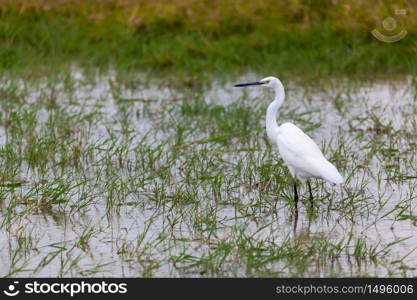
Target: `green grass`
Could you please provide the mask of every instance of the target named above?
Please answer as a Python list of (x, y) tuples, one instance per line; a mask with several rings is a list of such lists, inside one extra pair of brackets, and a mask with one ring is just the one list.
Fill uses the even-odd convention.
[(347, 76), (354, 78), (383, 77), (387, 75), (414, 74), (417, 63), (413, 36), (410, 35), (400, 42), (389, 44), (378, 41), (366, 30), (335, 29), (324, 22), (315, 24), (304, 30), (281, 25), (282, 31), (273, 31), (235, 27), (213, 33), (209, 33), (162, 25), (142, 30), (133, 30), (116, 21), (97, 24), (92, 23), (76, 17), (18, 16), (5, 14), (0, 23), (0, 67), (6, 71), (22, 71), (36, 77), (55, 70), (69, 68), (73, 63), (92, 68), (138, 71), (166, 77), (171, 81), (179, 81), (191, 82), (214, 75), (224, 77), (235, 76), (243, 71), (253, 71), (278, 75), (282, 77), (301, 77), (306, 82), (322, 77)]

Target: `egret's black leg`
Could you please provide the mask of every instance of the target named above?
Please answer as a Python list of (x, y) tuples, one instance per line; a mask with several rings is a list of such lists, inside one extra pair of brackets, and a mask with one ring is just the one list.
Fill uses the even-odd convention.
[(297, 226), (298, 220), (298, 201), (299, 199), (297, 189), (296, 181), (294, 178), (293, 182), (294, 194), (294, 202), (295, 206), (294, 215), (294, 231), (295, 231)]
[(314, 207), (313, 201), (313, 197), (310, 183), (307, 179), (307, 183), (309, 191), (309, 194), (310, 208), (312, 212)]

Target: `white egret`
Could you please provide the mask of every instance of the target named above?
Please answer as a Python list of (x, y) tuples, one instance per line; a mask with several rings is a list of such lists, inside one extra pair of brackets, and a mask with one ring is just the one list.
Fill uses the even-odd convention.
[(238, 87), (253, 86), (258, 85), (273, 89), (275, 93), (275, 100), (267, 107), (266, 120), (266, 129), (267, 135), (272, 144), (276, 145), (281, 156), (288, 168), (293, 180), (295, 211), (295, 227), (296, 227), (298, 216), (298, 209), (297, 207), (299, 199), (297, 189), (296, 178), (302, 182), (306, 181), (309, 189), (310, 203), (313, 207), (313, 198), (310, 184), (308, 178), (320, 178), (335, 184), (340, 184), (345, 181), (334, 165), (326, 159), (315, 142), (299, 128), (294, 124), (287, 122), (279, 126), (276, 119), (278, 110), (284, 102), (285, 94), (284, 88), (280, 80), (274, 77), (267, 77), (259, 81), (234, 85)]

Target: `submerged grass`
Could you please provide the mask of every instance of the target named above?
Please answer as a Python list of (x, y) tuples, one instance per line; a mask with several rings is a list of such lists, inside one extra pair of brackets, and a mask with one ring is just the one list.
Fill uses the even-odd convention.
[[(265, 95), (250, 89), (243, 93), (217, 82), (211, 87), (161, 87), (158, 82), (141, 76), (125, 78), (117, 73), (94, 77), (87, 71), (75, 71), (39, 81), (23, 81), (19, 78), (4, 78), (0, 91), (6, 101), (0, 102), (1, 117), (0, 252), (1, 276), (249, 276), (415, 276), (415, 240), (413, 233), (416, 225), (415, 144), (411, 136), (416, 129), (413, 81), (404, 82), (391, 100), (386, 86), (366, 87), (349, 81), (315, 91), (289, 85), (288, 98), (280, 115), (281, 120), (291, 119), (316, 139), (326, 155), (344, 173), (347, 183), (340, 191), (319, 181), (312, 182), (316, 199), (311, 221), (307, 216), (307, 209), (301, 207), (299, 231), (292, 233), (293, 205), (289, 173), (265, 137), (263, 121), (266, 107)], [(301, 192), (301, 201), (308, 203), (307, 193)]]

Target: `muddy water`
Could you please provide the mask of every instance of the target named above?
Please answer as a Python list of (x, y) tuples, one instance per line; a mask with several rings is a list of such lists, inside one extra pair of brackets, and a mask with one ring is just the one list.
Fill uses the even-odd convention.
[[(336, 243), (351, 233), (354, 237), (335, 261), (320, 262), (308, 269), (304, 276), (358, 276), (362, 275), (401, 276), (405, 268), (407, 276), (417, 276), (417, 243), (416, 226), (411, 218), (401, 219), (398, 213), (402, 207), (407, 207), (402, 216), (417, 216), (415, 180), (394, 180), (392, 172), (386, 168), (387, 163), (396, 164), (402, 175), (415, 176), (414, 164), (417, 157), (413, 149), (417, 107), (410, 80), (394, 84), (382, 82), (365, 85), (333, 85), (312, 90), (289, 84), (286, 101), (279, 117), (279, 122), (289, 121), (293, 115), (319, 127), (308, 132), (323, 149), (337, 149), (343, 141), (345, 146), (347, 183), (341, 188), (317, 185), (317, 196), (334, 199), (332, 204), (328, 200), (322, 203), (319, 216), (309, 223), (304, 207), (300, 212), (300, 222), (296, 235), (311, 239), (323, 237)], [(202, 276), (198, 271), (185, 271), (170, 261), (170, 257), (186, 253), (191, 256), (200, 257), (210, 252), (210, 247), (200, 242), (195, 230), (179, 217), (177, 225), (173, 226), (157, 205), (123, 205), (114, 211), (106, 211), (106, 200), (101, 196), (81, 212), (75, 209), (55, 210), (45, 213), (37, 211), (26, 212), (24, 206), (15, 207), (13, 213), (20, 215), (8, 226), (3, 226), (0, 232), (0, 275), (5, 276), (12, 270), (19, 276), (143, 276), (144, 266), (161, 262), (161, 266), (152, 271), (151, 276)], [(193, 98), (192, 93), (183, 94), (159, 84), (118, 89), (117, 100), (111, 87), (116, 75), (98, 77), (94, 83), (85, 83), (82, 73), (75, 72), (75, 91), (68, 97), (64, 88), (56, 87), (62, 105), (81, 114), (100, 113), (100, 121), (94, 124), (89, 139), (89, 143), (99, 143), (107, 139), (110, 134), (122, 135), (120, 107), (123, 101), (131, 101), (129, 110), (144, 110), (157, 113), (165, 103), (174, 99)], [(234, 227), (245, 228), (245, 233), (254, 239), (280, 244), (287, 238), (293, 238), (290, 208), (282, 202), (276, 204), (276, 214), (261, 214), (261, 218), (246, 218), (236, 207), (229, 205), (216, 205), (216, 218), (220, 228), (217, 233), (218, 240), (228, 240), (235, 234)], [(255, 101), (266, 108), (271, 94), (261, 89), (238, 90), (231, 87), (234, 83), (216, 83), (204, 94), (203, 101), (227, 106), (243, 99)], [(354, 240), (362, 239), (379, 253), (389, 250), (383, 258), (392, 265), (373, 263), (366, 259), (362, 263), (352, 257)], [(147, 133), (161, 124), (153, 118), (132, 118), (128, 127), (134, 131), (132, 143), (139, 142)], [(23, 165), (20, 176), (27, 179), (28, 184), (14, 190), (12, 194), (24, 196), (38, 178), (29, 167)], [(243, 204), (251, 203), (257, 194), (243, 188), (233, 191)], [(269, 269), (283, 276), (295, 274), (286, 268), (285, 260), (269, 264)], [(223, 272), (218, 276), (246, 276), (245, 269), (230, 262), (228, 269), (231, 273)], [(395, 149), (396, 160), (386, 159), (375, 152), (374, 143), (387, 150)], [(28, 105), (39, 100), (39, 87), (29, 87)], [(355, 192), (364, 200), (354, 204), (357, 210), (353, 213), (347, 208)], [(157, 143), (165, 138), (163, 131), (152, 131), (157, 133), (149, 139), (150, 143)], [(78, 241), (87, 232), (91, 232), (91, 238), (84, 244)], [(243, 159), (241, 154), (229, 154), (228, 161)], [(10, 197), (3, 201), (2, 216), (6, 214)], [(71, 203), (74, 207), (79, 205), (79, 195), (75, 194)], [(125, 203), (141, 201), (136, 194)], [(46, 118), (47, 111), (39, 111), (39, 118)], [(193, 240), (185, 245), (175, 239)], [(201, 203), (201, 207), (213, 205), (209, 198), (207, 203)], [(240, 80), (254, 79), (252, 75), (247, 75)], [(295, 122), (302, 128), (308, 124)], [(173, 175), (181, 173), (174, 167)], [(46, 84), (40, 89), (46, 89), (51, 85)], [(261, 156), (262, 148), (255, 153)], [(194, 212), (189, 208), (185, 214)], [(135, 260), (135, 254), (142, 259)]]

